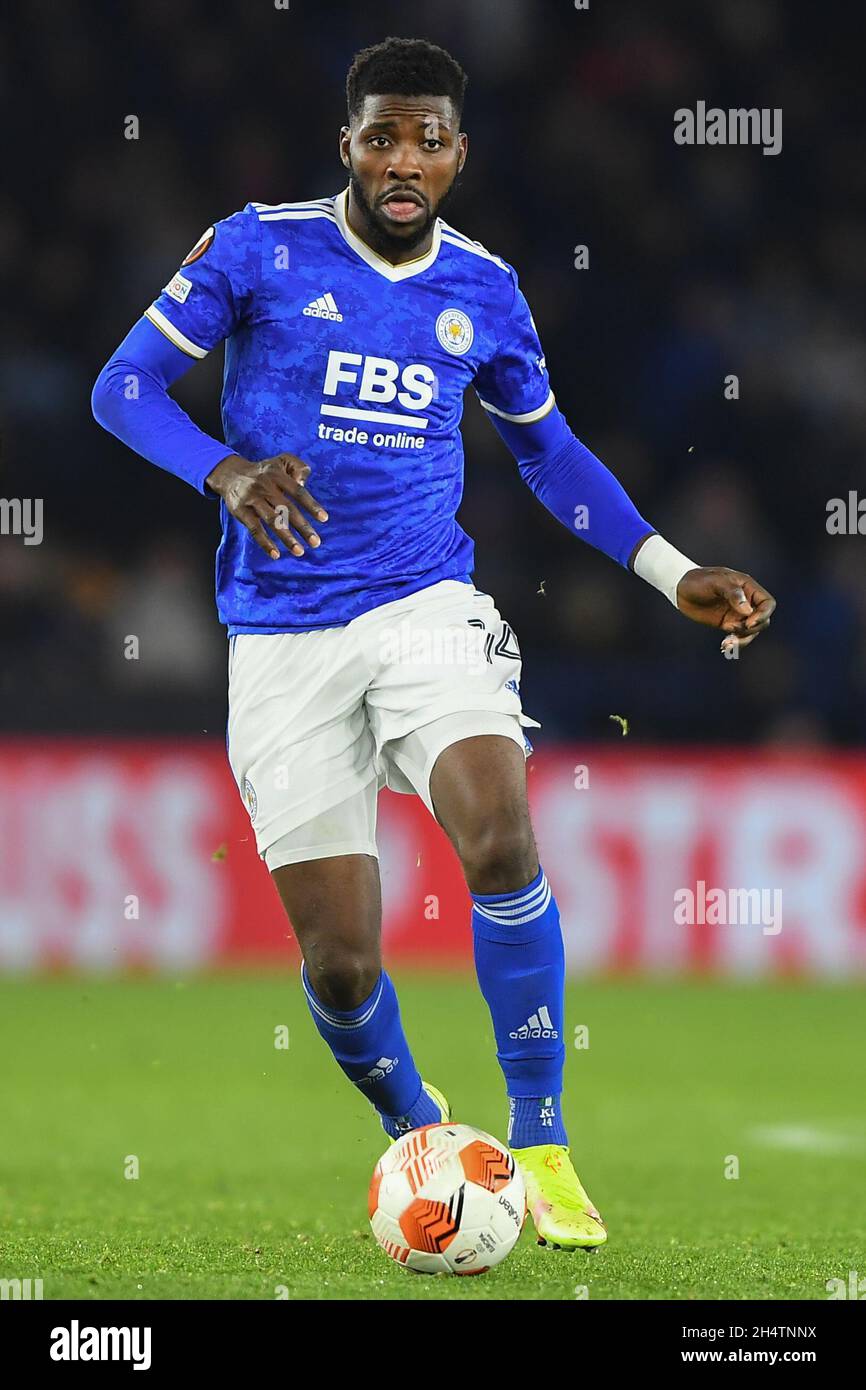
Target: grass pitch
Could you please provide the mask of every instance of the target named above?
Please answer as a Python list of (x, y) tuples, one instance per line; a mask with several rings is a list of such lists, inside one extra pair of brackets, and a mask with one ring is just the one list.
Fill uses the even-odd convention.
[[(397, 1268), (376, 1248), (365, 1215), (369, 1173), (386, 1142), (367, 1103), (344, 1080), (312, 1027), (294, 971), (280, 976), (134, 981), (0, 981), (0, 1036), (4, 1061), (0, 1137), (0, 1278), (43, 1278), (45, 1299), (275, 1299), (285, 1289), (291, 1299), (575, 1299), (585, 1285), (589, 1299), (826, 1299), (826, 1280), (866, 1272), (866, 1120), (863, 1103), (863, 990), (846, 986), (734, 986), (697, 982), (579, 982), (569, 987), (566, 1115), (578, 1172), (609, 1225), (610, 1243), (593, 1256), (537, 1248), (530, 1223), (506, 1264), (483, 1277), (465, 1280), (416, 1276)], [(423, 1074), (445, 1090), (459, 1118), (505, 1137), (505, 1106), (487, 1011), (470, 977), (410, 974), (397, 976), (404, 1019)], [(589, 1029), (589, 1048), (570, 1046), (580, 1024)], [(275, 1048), (276, 1029), (289, 1028), (289, 1048)]]

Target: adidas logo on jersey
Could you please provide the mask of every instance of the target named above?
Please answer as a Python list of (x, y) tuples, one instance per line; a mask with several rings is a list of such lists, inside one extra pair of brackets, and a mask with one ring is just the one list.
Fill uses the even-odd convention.
[(522, 1040), (531, 1039), (555, 1039), (559, 1037), (558, 1031), (553, 1028), (553, 1023), (546, 1004), (535, 1013), (530, 1016), (526, 1023), (516, 1030), (509, 1033), (509, 1038)]
[(371, 1084), (381, 1080), (395, 1068), (398, 1063), (399, 1059), (390, 1059), (383, 1056), (378, 1061), (374, 1067), (362, 1078), (356, 1084), (360, 1085)]
[(312, 301), (303, 309), (304, 316), (323, 318), (338, 322), (343, 322), (343, 316), (338, 309), (332, 294), (328, 292)]

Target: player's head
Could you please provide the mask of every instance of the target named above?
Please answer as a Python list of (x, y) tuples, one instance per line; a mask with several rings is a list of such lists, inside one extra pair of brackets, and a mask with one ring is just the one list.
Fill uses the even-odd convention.
[(349, 169), (353, 195), (375, 239), (386, 249), (390, 244), (404, 251), (423, 241), (466, 159), (467, 137), (459, 129), (468, 76), (448, 51), (426, 40), (391, 37), (356, 54), (347, 76), (348, 125), (341, 130), (340, 152), (343, 163)]

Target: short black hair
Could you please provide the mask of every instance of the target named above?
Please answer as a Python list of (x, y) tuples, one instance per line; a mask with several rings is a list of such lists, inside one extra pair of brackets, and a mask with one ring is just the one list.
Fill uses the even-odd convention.
[(350, 121), (356, 117), (366, 96), (387, 94), (448, 96), (459, 121), (469, 78), (457, 61), (443, 48), (425, 39), (407, 39), (392, 36), (377, 44), (361, 50), (356, 54), (347, 75), (346, 88), (348, 112)]

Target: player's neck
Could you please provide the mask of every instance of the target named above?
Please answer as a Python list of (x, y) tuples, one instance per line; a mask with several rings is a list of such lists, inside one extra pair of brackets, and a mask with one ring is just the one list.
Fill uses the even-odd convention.
[(401, 265), (421, 258), (428, 253), (432, 246), (435, 223), (435, 219), (422, 241), (404, 248), (395, 240), (382, 235), (375, 226), (370, 224), (364, 212), (357, 203), (350, 185), (346, 202), (346, 221), (352, 232), (372, 250), (376, 255), (394, 265)]

